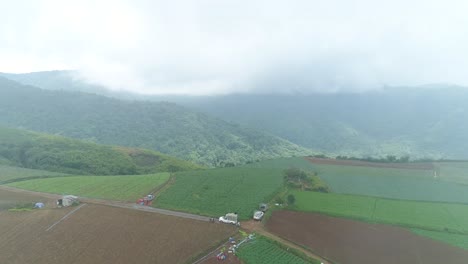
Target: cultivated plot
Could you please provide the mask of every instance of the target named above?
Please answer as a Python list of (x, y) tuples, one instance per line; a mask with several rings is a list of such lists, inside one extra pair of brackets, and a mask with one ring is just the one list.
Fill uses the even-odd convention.
[(248, 219), (252, 217), (253, 210), (257, 208), (259, 203), (268, 201), (272, 198), (276, 191), (280, 189), (283, 183), (282, 169), (269, 169), (253, 168), (235, 167), (233, 168), (225, 168), (176, 173), (175, 182), (168, 189), (161, 193), (153, 205), (159, 207), (185, 211), (211, 216), (220, 216), (230, 212), (237, 212), (240, 219)]
[(311, 262), (311, 260), (307, 260), (296, 255), (281, 247), (273, 241), (263, 237), (259, 236), (253, 240), (241, 246), (238, 251), (237, 256), (247, 264), (284, 264), (293, 263), (298, 264), (317, 263), (321, 263), (318, 261)]
[(41, 192), (63, 194), (72, 194), (85, 197), (129, 201), (133, 201), (142, 195), (146, 195), (151, 191), (167, 181), (169, 177), (169, 173), (157, 173), (159, 174), (143, 175), (115, 176), (80, 176), (62, 177), (30, 180), (10, 183), (8, 186), (29, 190)]
[(376, 222), (430, 230), (468, 234), (468, 205), (460, 204), (425, 202), (420, 202), (401, 200), (395, 200), (361, 196), (334, 194), (326, 194), (311, 192), (292, 191), (296, 199), (295, 209), (300, 211), (319, 212), (331, 215), (336, 216), (358, 219), (370, 222)]
[(366, 223), (314, 214), (288, 211), (275, 211), (267, 224), (267, 228), (274, 233), (298, 244), (303, 245), (320, 255), (337, 263), (358, 264), (376, 264), (414, 263), (437, 264), (444, 263), (465, 264), (468, 257), (468, 252), (424, 237), (418, 236), (407, 230), (401, 228), (383, 225)]
[(422, 201), (440, 201), (445, 202), (468, 203), (468, 185), (458, 183), (450, 181), (440, 180), (446, 177), (437, 177), (437, 172), (432, 169), (428, 169), (421, 165), (414, 164), (414, 168), (408, 167), (412, 164), (383, 164), (388, 167), (371, 166), (368, 162), (359, 165), (341, 164), (325, 164), (313, 162), (314, 171), (318, 173), (319, 177), (325, 181), (334, 193), (363, 195), (397, 199), (413, 200)]
[(55, 209), (45, 209), (22, 213), (0, 212), (0, 263), (8, 263), (12, 264), (27, 263), (45, 264), (66, 263), (76, 259), (79, 263), (101, 263), (105, 264), (126, 263), (187, 263), (196, 256), (213, 247), (236, 231), (233, 226), (217, 224), (133, 210), (87, 204), (63, 220), (59, 220), (78, 207)]

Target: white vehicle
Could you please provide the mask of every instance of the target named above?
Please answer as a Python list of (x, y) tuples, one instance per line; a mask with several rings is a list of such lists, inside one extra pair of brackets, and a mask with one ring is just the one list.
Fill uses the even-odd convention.
[(219, 222), (231, 224), (236, 224), (238, 223), (237, 218), (237, 214), (233, 213), (229, 213), (224, 216), (219, 217)]
[(255, 211), (253, 217), (254, 220), (261, 220), (263, 218), (264, 214), (264, 212), (260, 211)]

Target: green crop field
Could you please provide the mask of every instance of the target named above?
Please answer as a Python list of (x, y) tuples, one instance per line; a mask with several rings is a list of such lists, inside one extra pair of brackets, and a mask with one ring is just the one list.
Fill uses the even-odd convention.
[(237, 256), (247, 264), (287, 264), (292, 263), (296, 264), (317, 263), (321, 262), (317, 261), (306, 260), (292, 253), (287, 251), (281, 247), (276, 243), (269, 240), (263, 237), (258, 237), (254, 240), (249, 242), (241, 246), (237, 252)]
[(371, 197), (336, 194), (327, 194), (311, 192), (292, 191), (296, 199), (295, 209), (302, 211), (319, 212), (335, 216), (352, 218), (372, 222), (397, 225), (407, 227), (438, 231), (444, 231), (468, 234), (468, 205), (460, 204), (409, 201), (405, 200), (395, 200)]
[(468, 203), (468, 185), (458, 184), (454, 182), (444, 181), (439, 178), (434, 178), (434, 172), (430, 170), (383, 168), (355, 166), (327, 165), (323, 164), (312, 164), (319, 177), (325, 181), (334, 193), (363, 195), (381, 197), (386, 198), (424, 201)]
[(52, 172), (41, 170), (29, 169), (23, 168), (4, 165), (0, 165), (0, 184), (1, 184), (27, 178), (51, 177), (63, 176), (67, 174), (62, 173)]
[(211, 216), (220, 216), (230, 212), (237, 212), (240, 219), (248, 219), (261, 202), (267, 202), (281, 187), (283, 183), (282, 170), (274, 169), (246, 168), (242, 167), (235, 167), (183, 172), (175, 174), (175, 183), (167, 189), (161, 193), (157, 200), (153, 205), (159, 207), (184, 211)]
[(75, 176), (38, 179), (9, 183), (8, 186), (34, 191), (61, 194), (71, 194), (85, 197), (118, 200), (133, 201), (157, 187), (167, 181), (169, 177), (169, 173), (157, 173), (159, 174), (143, 175), (121, 176)]
[(417, 229), (411, 229), (411, 231), (419, 235), (424, 236), (449, 244), (468, 250), (468, 235), (458, 234), (454, 234), (445, 232), (433, 231)]

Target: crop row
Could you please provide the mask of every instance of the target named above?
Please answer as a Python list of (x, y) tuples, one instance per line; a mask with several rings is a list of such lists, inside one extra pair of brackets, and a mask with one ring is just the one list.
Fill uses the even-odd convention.
[(300, 211), (319, 212), (336, 216), (352, 218), (372, 222), (383, 223), (423, 229), (468, 234), (468, 205), (460, 204), (409, 201), (405, 200), (395, 200), (370, 197), (336, 194), (326, 194), (311, 192), (292, 191), (296, 198), (295, 209)]
[(246, 244), (241, 246), (237, 254), (238, 257), (248, 264), (281, 264), (294, 263), (296, 264), (309, 263), (309, 262), (297, 256), (292, 253), (285, 250), (274, 243), (262, 237), (260, 237)]
[(253, 210), (257, 208), (259, 203), (268, 201), (281, 186), (283, 182), (281, 169), (268, 169), (236, 167), (232, 168), (213, 169), (187, 172), (181, 172), (176, 174), (174, 184), (162, 193), (158, 198), (155, 206), (186, 211), (212, 216), (218, 216), (223, 215), (229, 212), (237, 212), (240, 219), (246, 219), (250, 218)]
[(40, 179), (36, 179), (11, 183), (6, 185), (18, 188), (42, 192), (62, 194), (72, 194), (85, 197), (109, 199), (118, 200), (133, 201), (160, 185), (167, 181), (169, 177), (169, 173), (157, 173), (159, 174), (143, 175), (121, 176), (75, 176), (63, 177)]
[(439, 177), (434, 177), (434, 171), (430, 170), (405, 169), (397, 168), (385, 168), (354, 166), (350, 166), (323, 164), (313, 164), (313, 170), (318, 173), (319, 177), (324, 180), (334, 193), (363, 195), (395, 199), (400, 199), (422, 201), (440, 201), (445, 202), (468, 203), (468, 185), (458, 184), (455, 182), (443, 180)]

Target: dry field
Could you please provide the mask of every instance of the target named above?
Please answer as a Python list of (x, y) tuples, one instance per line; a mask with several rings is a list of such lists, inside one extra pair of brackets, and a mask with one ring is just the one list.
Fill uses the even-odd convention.
[(334, 262), (344, 264), (376, 264), (413, 263), (436, 264), (444, 263), (459, 264), (468, 264), (468, 251), (453, 247), (424, 237), (418, 236), (405, 229), (383, 225), (366, 223), (314, 214), (289, 211), (275, 211), (266, 226), (271, 232), (291, 241), (307, 247), (317, 254)]
[(215, 246), (237, 231), (233, 226), (212, 223), (128, 209), (118, 208), (100, 205), (84, 204), (80, 206), (60, 209), (50, 208), (25, 212), (16, 212), (0, 211), (0, 263), (33, 263), (37, 264), (74, 263), (183, 263)]

